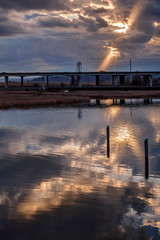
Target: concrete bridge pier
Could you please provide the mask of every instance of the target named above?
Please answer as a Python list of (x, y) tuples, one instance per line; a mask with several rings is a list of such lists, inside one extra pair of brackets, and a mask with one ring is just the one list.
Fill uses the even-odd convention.
[(5, 77), (5, 88), (8, 88), (8, 78), (10, 77), (6, 76)]
[(21, 87), (23, 87), (24, 79), (23, 75), (22, 77), (21, 75)]
[(118, 85), (117, 76), (116, 75), (112, 75), (112, 86), (117, 86)]
[(125, 86), (125, 75), (121, 75), (119, 76), (120, 78), (120, 86)]
[(130, 73), (129, 78), (129, 85), (133, 85), (132, 84), (133, 77)]
[(45, 80), (44, 76), (42, 76), (42, 88), (44, 91), (45, 88), (45, 84), (44, 86)]
[(149, 78), (149, 86), (152, 87), (153, 85), (152, 75), (150, 75)]
[(100, 76), (98, 75), (96, 75), (96, 86), (100, 86)]
[(78, 87), (81, 87), (81, 80), (80, 75), (76, 76), (78, 77)]
[(47, 87), (49, 87), (49, 76), (46, 76)]
[(148, 75), (143, 75), (143, 81), (145, 86), (149, 86), (150, 84), (149, 79), (150, 81), (150, 76)]
[(115, 77), (116, 76), (112, 75), (112, 86), (115, 86)]
[(74, 79), (75, 81), (74, 75), (72, 75), (71, 78), (71, 86), (74, 86), (75, 84)]

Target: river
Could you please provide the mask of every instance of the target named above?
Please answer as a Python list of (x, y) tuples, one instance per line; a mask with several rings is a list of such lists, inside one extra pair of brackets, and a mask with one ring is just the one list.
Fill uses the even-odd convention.
[[(63, 107), (56, 107), (29, 109), (13, 109), (0, 111), (0, 239), (29, 240), (53, 239), (57, 240), (62, 239), (68, 240), (121, 239), (160, 239), (160, 99), (128, 99), (124, 101), (107, 99), (109, 100), (93, 100), (89, 103)], [(147, 180), (145, 173), (144, 140), (147, 136), (149, 143), (149, 175)], [(107, 157), (107, 149), (106, 126), (110, 126), (110, 151)]]

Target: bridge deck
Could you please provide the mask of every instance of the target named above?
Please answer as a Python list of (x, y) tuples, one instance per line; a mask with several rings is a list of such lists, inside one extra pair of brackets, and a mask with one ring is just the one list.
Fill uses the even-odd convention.
[(160, 71), (137, 71), (133, 72), (78, 72), (80, 73), (76, 72), (2, 72), (0, 73), (0, 77), (11, 76), (21, 77), (22, 76), (26, 77), (31, 76), (47, 76), (64, 75), (68, 76), (85, 75), (96, 76), (113, 75), (117, 76), (126, 75), (124, 76), (131, 75), (150, 75), (160, 75)]

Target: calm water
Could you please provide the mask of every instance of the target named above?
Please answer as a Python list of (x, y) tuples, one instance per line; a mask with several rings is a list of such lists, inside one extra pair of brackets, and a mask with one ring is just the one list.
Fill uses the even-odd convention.
[[(160, 239), (160, 100), (126, 100), (125, 104), (118, 100), (113, 104), (113, 100), (105, 100), (101, 101), (93, 101), (88, 105), (83, 105), (61, 108), (63, 107), (25, 110), (14, 109), (0, 112), (0, 239), (29, 240), (54, 240), (65, 239), (69, 240), (120, 239)], [(150, 178), (146, 180), (144, 176), (144, 137), (149, 137)], [(110, 157), (107, 158), (106, 125), (110, 125)]]

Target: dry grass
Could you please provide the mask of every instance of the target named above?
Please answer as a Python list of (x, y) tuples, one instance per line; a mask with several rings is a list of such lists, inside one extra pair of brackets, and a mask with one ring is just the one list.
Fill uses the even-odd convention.
[(0, 98), (0, 108), (2, 109), (6, 108), (21, 107), (39, 106), (52, 105), (50, 106), (60, 104), (68, 104), (82, 102), (89, 102), (90, 100), (90, 98), (83, 96), (74, 96), (61, 93), (51, 93), (45, 92), (27, 91), (1, 91)]
[(3, 109), (17, 107), (24, 107), (49, 106), (53, 106), (61, 104), (69, 104), (83, 102), (89, 102), (91, 98), (92, 99), (97, 99), (118, 98), (160, 98), (160, 91), (75, 91), (66, 93), (61, 91), (62, 92), (58, 92), (28, 91), (0, 91), (0, 109)]

